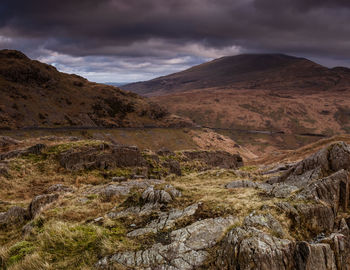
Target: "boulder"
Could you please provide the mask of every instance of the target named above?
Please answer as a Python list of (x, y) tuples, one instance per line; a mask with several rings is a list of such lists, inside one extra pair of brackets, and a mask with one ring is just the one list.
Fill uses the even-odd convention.
[(130, 188), (126, 186), (114, 185), (108, 185), (100, 191), (99, 195), (101, 196), (104, 201), (109, 201), (114, 197), (118, 196), (125, 195), (129, 194), (130, 190)]
[(181, 192), (180, 192), (170, 185), (168, 185), (162, 190), (153, 189), (155, 188), (152, 186), (148, 187), (142, 194), (142, 199), (147, 203), (160, 203), (160, 204), (164, 203), (168, 203), (172, 201), (175, 197), (181, 196)]
[(39, 195), (34, 198), (31, 202), (28, 208), (28, 213), (30, 218), (32, 219), (46, 207), (50, 204), (58, 199), (59, 195), (57, 194), (46, 194), (44, 195)]
[(269, 270), (290, 270), (294, 269), (294, 261), (293, 257), (294, 253), (294, 243), (286, 239), (280, 239), (253, 227), (237, 227), (228, 232), (222, 242), (217, 254), (217, 258), (214, 264), (216, 269), (242, 269), (246, 270), (250, 269)]
[(12, 206), (7, 212), (4, 212), (0, 213), (0, 228), (14, 225), (22, 223), (29, 218), (27, 210), (21, 207), (16, 206)]

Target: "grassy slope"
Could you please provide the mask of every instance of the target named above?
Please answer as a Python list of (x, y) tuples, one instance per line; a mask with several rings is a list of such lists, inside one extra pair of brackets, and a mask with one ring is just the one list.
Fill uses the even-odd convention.
[(144, 98), (132, 93), (121, 90), (115, 87), (90, 82), (79, 76), (59, 72), (52, 66), (31, 60), (18, 51), (0, 50), (0, 128), (38, 127), (77, 126), (132, 127), (141, 127), (146, 125), (159, 126), (167, 126), (182, 121), (168, 114), (166, 110)]

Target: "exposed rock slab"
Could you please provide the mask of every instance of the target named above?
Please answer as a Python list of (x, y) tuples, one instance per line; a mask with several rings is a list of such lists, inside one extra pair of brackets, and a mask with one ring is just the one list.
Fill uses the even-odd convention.
[(115, 263), (127, 267), (142, 269), (188, 270), (193, 269), (203, 264), (209, 255), (206, 249), (212, 247), (220, 241), (228, 227), (232, 226), (238, 219), (231, 217), (223, 218), (207, 219), (200, 221), (198, 221), (184, 228), (173, 231), (170, 235), (171, 243), (167, 245), (163, 245), (159, 243), (154, 245), (148, 249), (141, 251), (131, 251), (118, 253), (100, 260), (96, 266), (101, 269), (108, 269), (109, 266)]
[(173, 209), (168, 212), (164, 212), (160, 213), (159, 217), (153, 221), (143, 228), (138, 229), (131, 232), (127, 235), (133, 237), (143, 235), (149, 233), (156, 233), (161, 230), (165, 229), (169, 229), (173, 227), (175, 224), (175, 222), (184, 218), (187, 217), (194, 215), (198, 209), (199, 205), (200, 204), (194, 204), (182, 209)]

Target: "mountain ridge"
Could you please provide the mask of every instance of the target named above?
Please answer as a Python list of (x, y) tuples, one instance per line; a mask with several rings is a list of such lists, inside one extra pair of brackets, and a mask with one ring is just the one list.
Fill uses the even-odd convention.
[(87, 127), (133, 127), (156, 126), (166, 127), (171, 126), (181, 126), (192, 125), (189, 120), (172, 115), (164, 108), (134, 93), (124, 91), (116, 87), (90, 82), (86, 79), (74, 74), (68, 74), (60, 72), (54, 67), (29, 58), (21, 52), (13, 50), (0, 50), (0, 129), (13, 129), (29, 127), (62, 127), (66, 126)]
[(253, 89), (288, 90), (298, 90), (302, 89), (315, 90), (329, 90), (350, 85), (350, 74), (348, 69), (344, 67), (328, 68), (318, 64), (306, 58), (298, 57), (282, 54), (243, 54), (239, 55), (222, 57), (190, 68), (182, 71), (157, 78), (147, 81), (128, 84), (123, 86), (124, 89), (148, 96), (156, 96), (178, 92), (189, 91), (196, 89), (211, 88), (215, 87), (220, 88)]

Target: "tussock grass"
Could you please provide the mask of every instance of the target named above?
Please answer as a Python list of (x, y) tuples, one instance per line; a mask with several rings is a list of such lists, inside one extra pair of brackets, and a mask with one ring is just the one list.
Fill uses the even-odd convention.
[(89, 224), (71, 223), (52, 220), (45, 224), (41, 230), (35, 236), (27, 237), (28, 239), (18, 242), (8, 248), (0, 248), (0, 257), (3, 265), (11, 269), (90, 269), (93, 264), (102, 256), (121, 250), (129, 249), (134, 247), (138, 248), (137, 244), (125, 237), (126, 230), (120, 223), (109, 223), (109, 228)]

